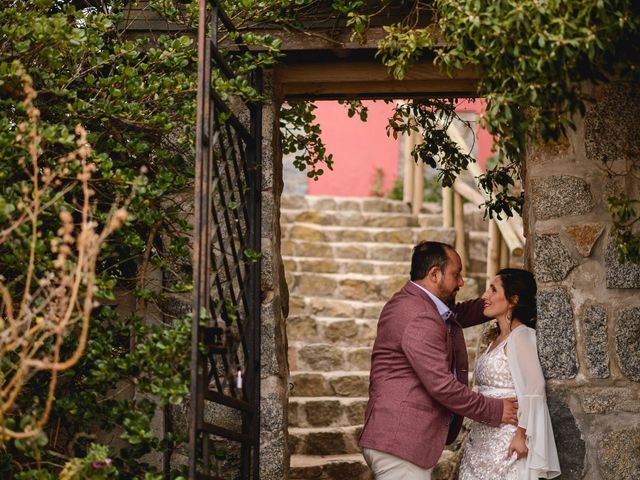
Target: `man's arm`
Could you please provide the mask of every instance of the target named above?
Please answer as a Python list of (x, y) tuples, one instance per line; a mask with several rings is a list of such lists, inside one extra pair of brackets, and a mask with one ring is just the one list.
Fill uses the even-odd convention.
[(401, 343), (403, 351), (408, 359), (424, 387), (435, 400), (449, 410), (457, 414), (469, 417), (474, 420), (496, 426), (500, 424), (503, 419), (504, 402), (500, 399), (488, 398), (473, 392), (465, 385), (454, 378), (447, 361), (447, 331), (441, 319), (432, 317), (426, 313), (418, 316), (410, 321), (404, 332)]
[(457, 303), (452, 309), (456, 316), (457, 320), (461, 326), (465, 328), (484, 323), (492, 319), (483, 315), (484, 306), (484, 301), (480, 298), (476, 299)]

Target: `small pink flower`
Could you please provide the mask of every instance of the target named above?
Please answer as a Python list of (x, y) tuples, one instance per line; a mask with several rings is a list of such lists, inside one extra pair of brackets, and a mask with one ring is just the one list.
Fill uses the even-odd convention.
[(109, 457), (105, 458), (103, 462), (94, 462), (92, 463), (92, 467), (95, 469), (100, 469), (106, 467), (108, 467), (112, 462), (112, 461)]

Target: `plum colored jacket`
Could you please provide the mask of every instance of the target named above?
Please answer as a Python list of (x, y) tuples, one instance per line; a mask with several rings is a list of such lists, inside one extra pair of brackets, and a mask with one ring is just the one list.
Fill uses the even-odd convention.
[[(426, 469), (433, 468), (443, 451), (453, 413), (495, 426), (499, 425), (502, 415), (502, 400), (484, 397), (468, 389), (468, 360), (462, 328), (479, 324), (488, 319), (482, 315), (483, 303), (481, 299), (458, 303), (453, 309), (458, 320), (444, 323), (434, 303), (424, 291), (409, 282), (386, 303), (380, 315), (372, 356), (368, 402), (363, 428), (358, 445), (394, 455)], [(461, 428), (459, 424), (453, 428), (455, 436)]]

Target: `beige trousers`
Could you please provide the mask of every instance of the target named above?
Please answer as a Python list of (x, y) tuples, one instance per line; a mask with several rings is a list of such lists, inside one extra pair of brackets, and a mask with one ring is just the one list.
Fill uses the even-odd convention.
[(431, 480), (432, 469), (424, 469), (412, 463), (389, 454), (372, 449), (364, 448), (363, 453), (364, 458), (374, 474), (375, 480)]

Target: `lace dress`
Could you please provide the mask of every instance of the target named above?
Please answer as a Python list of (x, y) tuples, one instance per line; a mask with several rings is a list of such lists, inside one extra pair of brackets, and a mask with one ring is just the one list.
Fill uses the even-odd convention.
[[(507, 458), (508, 448), (516, 430), (516, 426), (503, 424), (496, 428), (482, 423), (473, 422), (466, 444), (460, 469), (459, 480), (518, 480), (518, 462), (522, 462), (526, 459)], [(505, 350), (507, 339), (505, 339), (491, 351), (487, 351), (477, 359), (474, 376), (479, 393), (486, 396), (498, 398), (517, 397)]]
[(511, 458), (507, 458), (508, 448), (516, 430), (516, 426), (502, 424), (497, 428), (473, 421), (467, 441), (460, 469), (459, 480), (536, 480), (540, 478), (553, 478), (561, 475), (550, 417), (546, 401), (545, 383), (537, 352), (535, 330), (525, 326), (519, 326), (512, 331), (509, 337), (490, 351), (486, 351), (476, 362), (475, 379), (480, 394), (496, 398), (517, 397), (519, 406), (518, 411), (518, 425), (526, 430), (526, 443), (529, 451), (527, 457), (517, 460), (515, 453)]

